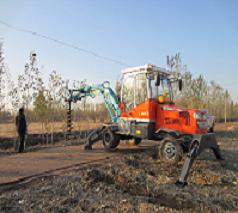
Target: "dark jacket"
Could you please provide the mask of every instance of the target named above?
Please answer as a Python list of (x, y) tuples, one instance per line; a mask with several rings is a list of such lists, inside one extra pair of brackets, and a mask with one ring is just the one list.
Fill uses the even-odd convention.
[(26, 122), (25, 115), (17, 115), (16, 118), (16, 124), (17, 132), (20, 133), (26, 133), (27, 127)]

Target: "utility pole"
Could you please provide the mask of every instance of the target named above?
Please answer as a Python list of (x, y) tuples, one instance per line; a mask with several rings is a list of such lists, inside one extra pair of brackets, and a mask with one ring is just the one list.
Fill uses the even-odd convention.
[(225, 94), (225, 106), (224, 119), (225, 123), (227, 123), (227, 100), (228, 92), (226, 89)]

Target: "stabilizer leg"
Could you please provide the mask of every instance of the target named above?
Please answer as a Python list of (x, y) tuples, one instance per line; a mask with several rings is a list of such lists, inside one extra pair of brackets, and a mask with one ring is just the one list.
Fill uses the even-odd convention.
[(218, 144), (217, 143), (216, 138), (214, 133), (208, 133), (210, 134), (200, 135), (196, 135), (191, 143), (190, 148), (185, 160), (180, 176), (176, 184), (180, 186), (184, 186), (187, 185), (187, 179), (191, 168), (195, 160), (204, 150), (208, 148), (212, 149), (216, 159), (220, 160), (224, 160), (224, 158), (222, 157), (220, 149)]
[(87, 150), (92, 150), (92, 145), (98, 141), (102, 139), (102, 135), (103, 133), (104, 127), (102, 127), (94, 130), (87, 136), (86, 141), (84, 145), (84, 149)]
[(181, 186), (183, 186), (182, 187), (187, 185), (187, 180), (189, 173), (194, 161), (198, 155), (199, 145), (200, 144), (196, 141), (191, 142), (193, 143), (188, 154), (186, 156), (185, 162), (184, 162), (182, 170), (179, 178), (176, 183), (176, 185)]
[(200, 141), (200, 144), (199, 151), (198, 155), (206, 149), (208, 148), (212, 149), (215, 156), (217, 160), (224, 160), (224, 159), (221, 154), (220, 148), (216, 140), (215, 134), (213, 133), (208, 133), (210, 134), (202, 135), (197, 136), (196, 140)]
[(221, 154), (219, 146), (218, 148), (214, 148), (212, 149), (214, 153), (214, 154), (216, 157), (216, 159), (221, 160), (225, 160), (223, 156)]

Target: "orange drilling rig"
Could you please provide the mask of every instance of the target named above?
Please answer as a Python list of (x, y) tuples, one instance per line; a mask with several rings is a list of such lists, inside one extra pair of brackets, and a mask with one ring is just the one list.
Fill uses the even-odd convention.
[(87, 96), (94, 97), (100, 94), (103, 96), (105, 105), (111, 117), (112, 122), (108, 124), (104, 124), (101, 128), (97, 129), (89, 134), (85, 146), (86, 150), (92, 149), (93, 143), (99, 140), (102, 140), (104, 147), (109, 150), (114, 149), (119, 145), (120, 141), (127, 140), (133, 140), (135, 144), (139, 144), (143, 139), (157, 141), (159, 146), (158, 150), (160, 159), (166, 163), (174, 164), (181, 160), (184, 155), (185, 160), (181, 174), (176, 184), (185, 185), (191, 167), (193, 162), (196, 158), (204, 149), (208, 148), (212, 149), (217, 159), (222, 159), (221, 153), (215, 137), (215, 133), (208, 133), (208, 120), (206, 111), (197, 109), (189, 109), (176, 106), (173, 100), (173, 92), (174, 84), (177, 84), (177, 88), (181, 91), (183, 86), (182, 80), (173, 78), (170, 71), (150, 64), (129, 68), (122, 71), (122, 76), (120, 84), (120, 95), (116, 94), (110, 87), (109, 81), (102, 84), (90, 86), (84, 83), (76, 90), (69, 90), (70, 93), (69, 102), (75, 102)]

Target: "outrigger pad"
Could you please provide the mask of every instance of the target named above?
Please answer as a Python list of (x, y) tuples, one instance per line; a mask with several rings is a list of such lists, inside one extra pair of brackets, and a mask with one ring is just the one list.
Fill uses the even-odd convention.
[(206, 149), (212, 149), (217, 160), (223, 160), (219, 146), (217, 143), (216, 138), (214, 133), (207, 133), (209, 134), (201, 135), (195, 135), (190, 145), (189, 151), (186, 156), (185, 162), (184, 162), (182, 170), (179, 178), (177, 182), (176, 181), (176, 185), (180, 186), (184, 187), (183, 186), (187, 185), (187, 180), (189, 173), (194, 161), (197, 157), (199, 155)]

